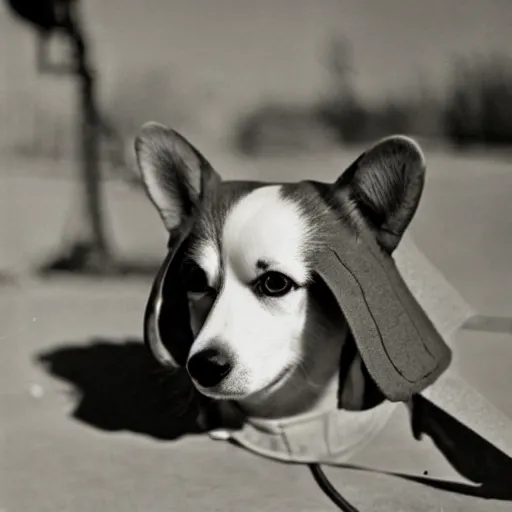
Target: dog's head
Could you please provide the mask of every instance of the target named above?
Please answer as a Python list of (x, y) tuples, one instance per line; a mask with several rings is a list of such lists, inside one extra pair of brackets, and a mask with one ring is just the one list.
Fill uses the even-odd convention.
[[(313, 182), (277, 184), (272, 183), (223, 181), (206, 159), (187, 140), (171, 129), (152, 123), (144, 126), (136, 140), (137, 157), (145, 186), (169, 233), (169, 251), (154, 284), (146, 313), (145, 338), (155, 358), (170, 368), (185, 366), (199, 392), (216, 399), (232, 399), (251, 405), (278, 401), (280, 411), (315, 399), (338, 372), (340, 376), (340, 404), (352, 408), (361, 408), (370, 388), (373, 404), (386, 398), (401, 400), (423, 387), (439, 373), (439, 351), (425, 364), (432, 350), (407, 347), (404, 354), (393, 354), (393, 340), (401, 329), (411, 333), (411, 325), (403, 326), (400, 319), (386, 327), (386, 316), (404, 313), (393, 308), (402, 302), (403, 290), (385, 283), (381, 268), (393, 274), (391, 255), (416, 211), (424, 183), (424, 159), (416, 143), (402, 136), (383, 140), (361, 156), (332, 184)], [(420, 369), (407, 375), (408, 365), (415, 366), (410, 354), (423, 361)], [(399, 393), (393, 367), (407, 391)], [(384, 301), (392, 309), (377, 311)], [(377, 360), (381, 353), (389, 359), (381, 364)], [(387, 377), (396, 382), (386, 385)]]

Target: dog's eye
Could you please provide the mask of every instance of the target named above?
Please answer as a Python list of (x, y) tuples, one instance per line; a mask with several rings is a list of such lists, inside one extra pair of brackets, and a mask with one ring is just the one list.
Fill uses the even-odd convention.
[(297, 288), (297, 286), (293, 280), (281, 273), (272, 271), (267, 273), (260, 277), (256, 283), (256, 290), (259, 294), (271, 297), (280, 297), (285, 295), (292, 290)]
[(211, 291), (206, 274), (202, 268), (194, 262), (190, 260), (185, 260), (182, 265), (181, 272), (181, 280), (186, 292), (196, 294), (207, 293)]

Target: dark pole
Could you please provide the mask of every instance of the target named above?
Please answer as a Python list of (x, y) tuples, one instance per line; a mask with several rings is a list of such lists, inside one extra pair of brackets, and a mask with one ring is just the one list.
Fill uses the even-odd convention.
[[(82, 271), (98, 273), (107, 273), (116, 269), (110, 252), (103, 219), (103, 200), (101, 186), (100, 163), (100, 137), (108, 132), (106, 124), (101, 118), (97, 105), (96, 76), (90, 61), (89, 46), (78, 12), (78, 0), (8, 0), (8, 4), (16, 15), (36, 28), (39, 36), (38, 57), (39, 72), (57, 74), (72, 74), (77, 78), (79, 101), (80, 130), (79, 135), (81, 173), (80, 186), (81, 186), (80, 205), (75, 206), (70, 219), (78, 221), (78, 226), (74, 226), (73, 239), (62, 255), (56, 257), (42, 267), (42, 272), (61, 271)], [(48, 62), (46, 52), (50, 38), (54, 33), (61, 33), (69, 40), (73, 54), (73, 68)]]
[(97, 107), (95, 74), (88, 59), (87, 46), (83, 30), (71, 5), (65, 25), (64, 25), (74, 45), (75, 59), (77, 66), (76, 72), (79, 84), (81, 124), (81, 162), (82, 182), (84, 187), (85, 211), (90, 227), (91, 245), (90, 250), (94, 251), (94, 258), (97, 264), (107, 264), (110, 259), (102, 214), (102, 199), (100, 168), (99, 169), (100, 156), (99, 152), (101, 127)]

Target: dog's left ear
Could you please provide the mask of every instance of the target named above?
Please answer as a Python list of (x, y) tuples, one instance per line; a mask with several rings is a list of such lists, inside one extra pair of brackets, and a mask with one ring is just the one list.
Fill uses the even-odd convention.
[(210, 164), (198, 150), (180, 134), (173, 130), (157, 123), (152, 122), (144, 124), (135, 140), (135, 148), (138, 164), (146, 191), (152, 201), (156, 207), (168, 231), (172, 231), (179, 227), (184, 222), (193, 218), (201, 200), (208, 191), (220, 181), (219, 175), (215, 172)]
[(418, 144), (411, 139), (404, 136), (393, 136), (382, 140), (360, 156), (340, 177), (334, 185), (334, 194), (342, 205), (351, 209), (351, 215), (356, 215), (373, 231), (380, 246), (389, 254), (396, 248), (405, 230), (416, 212), (424, 186), (426, 165), (423, 154)]

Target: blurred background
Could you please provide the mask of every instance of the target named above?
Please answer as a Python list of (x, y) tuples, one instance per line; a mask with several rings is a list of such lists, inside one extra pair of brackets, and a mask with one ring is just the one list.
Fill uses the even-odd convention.
[[(110, 369), (132, 361), (127, 338), (139, 348), (143, 313), (152, 278), (166, 250), (166, 232), (138, 182), (133, 150), (133, 138), (143, 123), (152, 119), (176, 128), (201, 150), (223, 177), (291, 181), (307, 178), (332, 181), (375, 139), (398, 132), (418, 138), (427, 156), (428, 176), (425, 195), (410, 229), (419, 247), (480, 316), (472, 327), (509, 340), (495, 346), (482, 371), (481, 334), (468, 333), (461, 361), (502, 408), (512, 408), (501, 379), (510, 358), (512, 281), (512, 4), (509, 0), (257, 0), (1, 0), (0, 15), (0, 323), (2, 398), (10, 447), (5, 459), (24, 476), (30, 455), (26, 450), (30, 417), (45, 433), (55, 429), (55, 413), (41, 411), (32, 401), (42, 397), (98, 428), (145, 431), (116, 400), (104, 403), (106, 385), (122, 390)], [(62, 380), (93, 394), (92, 408), (82, 411), (38, 365), (42, 359)], [(51, 468), (35, 465), (32, 470), (51, 475), (33, 492), (46, 500), (48, 489), (59, 490), (65, 464)], [(13, 482), (7, 494), (18, 510), (36, 510)], [(32, 448), (52, 457), (51, 440)], [(103, 367), (112, 380), (101, 380), (96, 367)]]
[[(117, 256), (140, 261), (159, 254), (161, 240), (149, 234), (158, 227), (154, 218), (144, 224), (144, 199), (139, 191), (122, 186), (137, 183), (132, 141), (140, 125), (154, 119), (180, 130), (223, 169), (225, 157), (234, 163), (233, 173), (242, 176), (256, 172), (250, 165), (257, 159), (266, 171), (292, 181), (302, 165), (307, 173), (334, 179), (349, 155), (382, 136), (397, 132), (415, 136), (429, 149), (455, 159), (469, 155), (507, 162), (512, 136), (512, 8), (507, 0), (417, 1), (281, 0), (250, 2), (231, 0), (202, 1), (54, 0), (4, 0), (0, 12), (0, 148), (2, 189), (8, 198), (2, 200), (3, 218), (16, 219), (16, 230), (10, 222), (2, 222), (2, 268), (23, 272), (43, 264), (43, 270), (68, 269), (108, 273), (118, 267)], [(128, 193), (131, 211), (118, 213), (115, 204)], [(321, 158), (339, 154), (337, 170), (330, 171)], [(65, 23), (66, 12), (76, 30), (70, 33)], [(85, 52), (77, 55), (77, 33)], [(49, 207), (37, 215), (36, 210), (49, 201)], [(6, 186), (22, 188), (6, 193)]]

